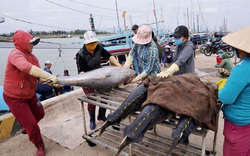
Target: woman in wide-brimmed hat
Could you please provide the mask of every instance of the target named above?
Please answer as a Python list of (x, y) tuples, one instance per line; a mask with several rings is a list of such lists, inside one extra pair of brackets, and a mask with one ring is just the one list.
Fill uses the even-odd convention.
[(236, 49), (237, 57), (241, 59), (238, 64), (234, 67), (231, 73), (224, 86), (219, 86), (220, 89), (218, 94), (219, 98), (223, 104), (222, 110), (224, 114), (225, 121), (224, 122), (224, 131), (223, 133), (225, 137), (224, 141), (223, 154), (225, 156), (250, 156), (250, 67), (250, 31), (250, 27), (246, 27), (230, 34), (222, 38), (223, 41)]
[(132, 80), (132, 84), (139, 81), (145, 78), (149, 75), (157, 74), (161, 71), (160, 64), (159, 55), (159, 51), (157, 45), (152, 39), (152, 30), (149, 26), (143, 25), (138, 28), (137, 34), (134, 35), (132, 39), (135, 44), (129, 54), (128, 59), (127, 57), (125, 64), (122, 66), (129, 68), (132, 64), (135, 71), (136, 71), (137, 77), (136, 77)]

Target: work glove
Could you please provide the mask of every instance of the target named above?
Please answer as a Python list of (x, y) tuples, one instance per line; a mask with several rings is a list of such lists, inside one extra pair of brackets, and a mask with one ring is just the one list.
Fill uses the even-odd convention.
[(166, 71), (162, 71), (158, 74), (155, 76), (162, 78), (170, 76), (172, 76), (172, 74), (180, 70), (179, 69), (179, 68), (177, 64), (173, 63)]
[(119, 67), (122, 67), (122, 65), (116, 60), (114, 56), (110, 56), (109, 61), (112, 65)]
[(139, 81), (148, 76), (148, 75), (144, 70), (143, 72), (134, 78), (131, 83), (135, 83)]
[(57, 77), (53, 75), (52, 75), (49, 73), (45, 71), (40, 68), (39, 68), (36, 66), (34, 64), (29, 72), (30, 75), (37, 77), (41, 79), (45, 79), (46, 83), (50, 85), (52, 84), (56, 84), (57, 82)]
[(133, 61), (133, 59), (132, 55), (129, 55), (126, 60), (125, 65), (124, 63), (123, 67), (127, 68), (131, 68), (130, 67)]
[(223, 89), (226, 83), (227, 79), (222, 79), (216, 82), (217, 87), (218, 85), (218, 90), (219, 90)]

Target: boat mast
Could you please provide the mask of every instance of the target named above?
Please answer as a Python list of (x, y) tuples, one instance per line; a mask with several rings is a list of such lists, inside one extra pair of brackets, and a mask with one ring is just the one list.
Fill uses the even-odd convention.
[(158, 34), (158, 23), (156, 14), (155, 5), (155, 1), (153, 0), (154, 9), (153, 13), (154, 11), (154, 14), (156, 22), (156, 37)]
[(90, 22), (91, 29), (95, 34), (96, 32), (94, 24), (94, 19), (92, 14), (90, 14), (89, 22)]
[(199, 27), (199, 16), (197, 14), (197, 32), (200, 32)]
[(120, 24), (119, 20), (118, 11), (117, 0), (115, 0), (116, 8), (117, 18), (118, 24), (118, 28), (120, 34), (121, 32)]
[(189, 17), (189, 11), (187, 7), (187, 21), (189, 32), (190, 30)]

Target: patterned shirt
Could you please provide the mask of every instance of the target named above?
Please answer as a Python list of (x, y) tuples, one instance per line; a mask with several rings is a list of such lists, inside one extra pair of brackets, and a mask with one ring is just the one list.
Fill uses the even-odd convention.
[(137, 74), (138, 75), (142, 73), (144, 71), (149, 75), (151, 75), (159, 73), (161, 71), (160, 67), (160, 63), (157, 45), (156, 46), (155, 42), (151, 41), (151, 42), (145, 45), (143, 45), (135, 44), (130, 52), (130, 54), (133, 58), (133, 66)]

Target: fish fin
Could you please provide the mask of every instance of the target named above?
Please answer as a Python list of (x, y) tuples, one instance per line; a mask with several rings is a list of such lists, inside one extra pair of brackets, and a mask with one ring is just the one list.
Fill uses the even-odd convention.
[(100, 131), (99, 136), (101, 136), (105, 130), (105, 129), (111, 125), (108, 121), (105, 121), (105, 122), (101, 127)]
[(126, 146), (130, 144), (130, 138), (127, 136), (126, 135), (119, 146), (118, 152), (117, 152), (115, 156), (118, 156)]

